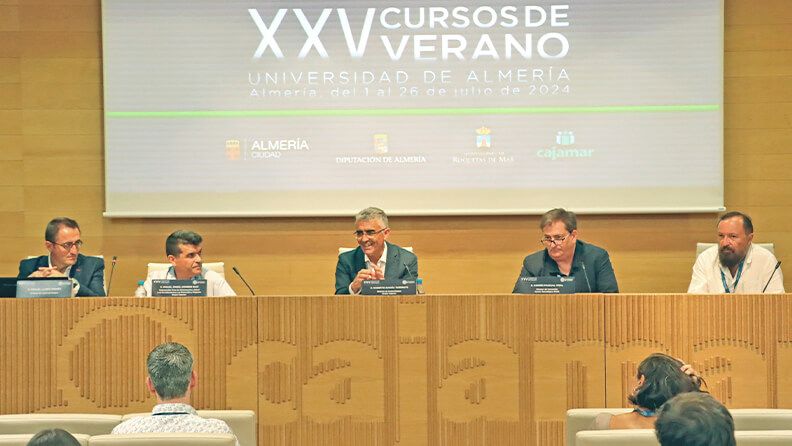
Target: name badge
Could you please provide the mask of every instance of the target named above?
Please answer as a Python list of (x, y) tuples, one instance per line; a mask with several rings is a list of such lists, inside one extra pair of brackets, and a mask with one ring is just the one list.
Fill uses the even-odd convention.
[(518, 281), (516, 287), (516, 293), (521, 294), (575, 294), (575, 288), (574, 277), (561, 277), (546, 276), (542, 277), (521, 277)]
[(207, 295), (207, 279), (186, 279), (182, 280), (174, 279), (152, 279), (152, 296), (157, 297), (202, 297)]
[(72, 282), (67, 278), (53, 280), (18, 280), (16, 286), (16, 297), (21, 298), (65, 298), (72, 297)]
[(398, 279), (387, 279), (385, 280), (364, 280), (361, 289), (361, 295), (395, 296), (400, 295), (416, 295), (416, 280)]

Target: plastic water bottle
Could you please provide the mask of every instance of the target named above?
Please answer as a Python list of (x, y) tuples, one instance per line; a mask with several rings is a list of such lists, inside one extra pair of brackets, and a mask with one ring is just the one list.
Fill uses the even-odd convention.
[(147, 294), (144, 285), (145, 281), (141, 280), (139, 281), (138, 282), (138, 286), (134, 293), (135, 297), (146, 297)]
[(420, 295), (424, 294), (423, 278), (417, 278), (416, 281), (416, 294)]

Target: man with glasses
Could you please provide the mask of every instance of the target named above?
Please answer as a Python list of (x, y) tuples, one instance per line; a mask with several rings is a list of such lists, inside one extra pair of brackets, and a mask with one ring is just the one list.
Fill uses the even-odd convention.
[(20, 261), (18, 278), (69, 277), (74, 284), (77, 296), (105, 296), (104, 285), (104, 261), (100, 258), (81, 255), (80, 250), (83, 243), (79, 226), (75, 220), (65, 217), (61, 217), (50, 220), (45, 231), (45, 246), (50, 254)]
[(403, 279), (416, 279), (418, 275), (418, 266), (417, 257), (412, 253), (396, 245), (386, 242), (390, 232), (388, 225), (388, 218), (384, 211), (378, 208), (370, 207), (359, 212), (355, 218), (355, 230), (354, 235), (359, 246), (353, 250), (339, 255), (336, 271), (336, 294), (359, 294), (364, 280)]
[[(607, 251), (578, 239), (576, 214), (558, 207), (547, 212), (541, 217), (539, 226), (542, 231), (541, 242), (546, 249), (533, 253), (524, 259), (520, 277), (544, 277), (548, 276), (563, 277), (574, 277), (575, 293), (618, 293), (618, 287), (615, 275)], [(517, 292), (516, 284), (513, 292)]]

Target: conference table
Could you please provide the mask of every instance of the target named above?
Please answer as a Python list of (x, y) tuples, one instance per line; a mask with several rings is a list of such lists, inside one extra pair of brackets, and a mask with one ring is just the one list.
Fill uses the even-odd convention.
[(573, 407), (624, 407), (635, 383), (636, 365), (651, 352), (665, 352), (690, 362), (706, 380), (709, 391), (730, 407), (792, 407), (792, 295), (579, 294), (559, 296), (483, 295), (429, 295), (390, 297), (336, 296), (262, 296), (223, 298), (148, 298), (0, 299), (0, 413), (65, 412), (124, 413), (149, 411), (155, 401), (145, 388), (147, 353), (164, 340), (184, 343), (194, 354), (198, 383), (192, 394), (193, 405), (200, 409), (250, 409), (257, 412), (259, 445), (324, 444), (485, 445), (563, 445), (565, 411)]

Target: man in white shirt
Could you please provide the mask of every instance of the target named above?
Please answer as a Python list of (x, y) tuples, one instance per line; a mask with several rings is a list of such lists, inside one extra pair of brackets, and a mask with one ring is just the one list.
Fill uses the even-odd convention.
[(718, 245), (710, 248), (701, 253), (694, 264), (692, 278), (687, 293), (739, 293), (743, 294), (760, 293), (785, 293), (782, 272), (774, 255), (768, 250), (760, 246), (752, 244), (753, 234), (753, 225), (749, 216), (739, 212), (729, 212), (720, 217), (718, 224)]
[(205, 418), (200, 417), (190, 403), (191, 393), (197, 383), (197, 375), (193, 368), (193, 358), (189, 350), (181, 344), (171, 342), (159, 345), (150, 352), (147, 359), (148, 376), (146, 380), (146, 385), (150, 393), (156, 396), (157, 404), (153, 409), (151, 416), (133, 418), (119, 424), (112, 430), (111, 434), (158, 433), (191, 433), (234, 434), (229, 426), (222, 420)]
[(223, 277), (216, 272), (203, 267), (202, 262), (202, 236), (192, 231), (179, 230), (171, 234), (166, 240), (166, 254), (171, 267), (166, 270), (152, 271), (147, 278), (144, 284), (147, 296), (152, 296), (152, 279), (177, 279), (181, 280), (194, 279), (205, 279), (207, 283), (207, 296), (237, 296), (234, 291)]

